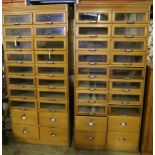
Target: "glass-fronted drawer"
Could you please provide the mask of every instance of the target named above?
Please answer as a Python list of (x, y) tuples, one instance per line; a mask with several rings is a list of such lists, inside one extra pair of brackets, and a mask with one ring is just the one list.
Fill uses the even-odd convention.
[(113, 22), (116, 23), (124, 23), (128, 24), (141, 23), (147, 23), (148, 19), (148, 12), (144, 11), (135, 11), (131, 10), (133, 11), (114, 11), (113, 14)]
[(58, 88), (62, 89), (66, 89), (68, 84), (67, 78), (61, 77), (42, 77), (44, 76), (40, 77), (38, 76), (36, 80), (37, 87), (39, 88), (43, 88), (56, 89), (60, 89)]
[(58, 24), (65, 23), (67, 22), (67, 18), (65, 13), (63, 12), (52, 12), (54, 13), (48, 12), (44, 12), (46, 13), (34, 13), (34, 24)]
[(132, 104), (130, 105), (135, 104), (142, 104), (143, 100), (143, 97), (142, 92), (132, 92), (116, 91), (110, 91), (110, 92), (109, 96), (110, 94), (109, 101), (110, 103), (123, 104), (125, 105)]
[(121, 38), (119, 37), (128, 38), (142, 38), (147, 37), (147, 26), (145, 25), (134, 25), (124, 24), (126, 25), (118, 24), (114, 24), (112, 30), (112, 35), (113, 37), (117, 37)]
[(29, 75), (34, 75), (35, 74), (34, 70), (34, 66), (32, 65), (25, 64), (27, 65), (19, 64), (18, 65), (9, 63), (9, 64), (6, 65), (6, 73), (9, 75), (26, 76)]
[(35, 99), (36, 97), (36, 90), (33, 88), (29, 89), (31, 88), (9, 88), (8, 90), (8, 94), (10, 98), (26, 99)]
[(76, 36), (79, 37), (87, 37), (91, 38), (106, 37), (110, 37), (110, 32), (111, 30), (109, 25), (105, 25), (104, 23), (104, 25), (100, 24), (95, 25), (85, 24), (78, 24), (76, 27)]
[(112, 52), (111, 55), (111, 64), (114, 65), (121, 65), (129, 67), (130, 66), (134, 66), (136, 67), (141, 66), (145, 66), (146, 62), (146, 54), (144, 53), (138, 52), (140, 53), (131, 53), (133, 54), (129, 53), (119, 52), (118, 54), (114, 52)]
[(66, 27), (64, 26), (35, 26), (34, 29), (34, 36), (37, 37), (54, 38), (57, 37), (65, 37), (66, 35)]
[(29, 76), (26, 77), (22, 76), (24, 77), (20, 76), (8, 76), (7, 79), (8, 84), (7, 82), (8, 86), (8, 87), (12, 87), (23, 88), (34, 88), (35, 86), (35, 77), (27, 77)]
[(28, 50), (33, 50), (33, 40), (31, 39), (22, 39), (24, 38), (20, 39), (19, 38), (11, 39), (6, 39), (5, 37), (4, 41), (3, 46), (4, 44), (4, 49), (7, 50), (13, 50), (17, 51)]
[(124, 105), (126, 106), (120, 105), (109, 105), (109, 115), (116, 116), (140, 116), (141, 114), (141, 106), (130, 106)]
[(46, 51), (42, 52), (44, 51), (38, 52), (36, 50), (35, 55), (35, 59), (36, 63), (41, 64), (41, 63), (46, 64), (62, 64), (67, 62), (67, 54), (65, 52), (61, 52), (57, 51), (58, 52), (52, 52), (48, 51), (48, 52)]
[(33, 27), (29, 26), (5, 26), (3, 30), (4, 37), (11, 37), (22, 38), (29, 37), (29, 38), (33, 37)]
[(3, 24), (6, 25), (22, 25), (25, 24), (23, 25), (28, 24), (32, 24), (32, 14), (30, 13), (10, 13), (12, 14), (7, 13), (9, 14), (4, 14), (3, 17)]
[(108, 77), (109, 75), (109, 70), (108, 66), (94, 65), (96, 66), (84, 65), (78, 65), (77, 67), (76, 65), (75, 72), (76, 76), (81, 77), (96, 78), (101, 77), (105, 78), (103, 77)]
[(25, 111), (23, 110), (36, 110), (37, 108), (37, 104), (36, 100), (30, 99), (24, 99), (24, 102), (23, 99), (12, 99), (9, 101), (11, 109), (16, 109)]
[(101, 51), (105, 50), (105, 51), (109, 50), (109, 40), (107, 39), (102, 39), (92, 38), (88, 39), (86, 38), (80, 39), (82, 38), (78, 39), (80, 38), (76, 39), (76, 50), (80, 50), (95, 51)]
[(54, 65), (36, 65), (36, 74), (40, 76), (41, 75), (46, 75), (50, 77), (59, 76), (67, 76), (68, 74), (68, 70), (66, 65), (58, 65), (52, 64)]
[(134, 79), (144, 79), (145, 75), (145, 73), (146, 69), (144, 68), (135, 68), (119, 67), (120, 68), (116, 67), (111, 67), (110, 72), (110, 78), (115, 79), (127, 79), (125, 80)]
[(137, 39), (131, 38), (133, 39), (113, 39), (112, 42), (112, 50), (118, 52), (128, 52), (126, 53), (131, 52), (145, 52), (146, 50), (146, 40), (144, 39)]
[(34, 63), (34, 56), (32, 52), (27, 51), (19, 52), (15, 52), (11, 51), (9, 52), (10, 51), (6, 52), (5, 53), (6, 62), (9, 63), (23, 64), (28, 63)]
[(144, 80), (132, 79), (133, 80), (127, 79), (129, 80), (121, 79), (117, 80), (119, 79), (110, 79), (110, 90), (122, 91), (127, 92), (135, 92), (139, 91), (137, 92), (142, 92), (144, 88)]
[(66, 50), (66, 39), (60, 39), (62, 38), (57, 39), (53, 38), (52, 39), (46, 38), (48, 39), (42, 38), (38, 38), (34, 40), (35, 51), (36, 50), (46, 50), (50, 51), (61, 50)]
[(76, 63), (83, 65), (87, 64), (92, 65), (97, 65), (95, 64), (103, 65), (101, 64), (105, 65), (103, 64), (109, 64), (109, 52), (105, 52), (101, 54), (99, 53), (82, 52), (77, 52), (76, 57)]
[(50, 101), (67, 101), (68, 99), (68, 94), (67, 90), (63, 89), (65, 90), (61, 89), (52, 90), (47, 88), (44, 89), (42, 88), (37, 90), (37, 95), (39, 99), (44, 99)]
[(107, 115), (107, 106), (105, 105), (88, 105), (82, 104), (84, 105), (77, 105), (76, 107), (76, 111), (77, 115), (83, 115), (98, 116), (103, 116)]
[(95, 79), (85, 78), (76, 78), (75, 83), (75, 85), (76, 89), (83, 90), (91, 90), (89, 91), (94, 90), (107, 90), (109, 86), (108, 84), (108, 82), (109, 84), (108, 79), (99, 78)]
[(76, 14), (76, 23), (88, 23), (92, 24), (99, 23), (109, 23), (111, 19), (111, 12), (109, 11), (99, 10), (87, 11), (89, 10), (84, 10), (78, 11), (77, 9)]
[[(64, 102), (50, 101), (39, 100), (38, 103), (38, 107), (39, 111), (43, 111), (54, 112), (67, 112), (67, 104), (64, 100)], [(53, 119), (51, 119), (51, 121), (56, 121)]]
[(108, 92), (104, 91), (90, 90), (79, 90), (77, 91), (76, 92), (76, 101), (79, 103), (83, 103), (81, 102), (87, 103), (91, 103), (89, 104), (94, 103), (106, 103), (108, 100)]

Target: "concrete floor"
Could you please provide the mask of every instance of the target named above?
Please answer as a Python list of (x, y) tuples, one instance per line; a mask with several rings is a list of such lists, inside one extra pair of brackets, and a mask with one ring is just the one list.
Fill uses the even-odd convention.
[(9, 143), (7, 145), (3, 145), (3, 149), (2, 151), (3, 155), (140, 155), (137, 153), (133, 153), (115, 152), (108, 152), (98, 151), (80, 150), (76, 150), (73, 146), (68, 149), (64, 148), (57, 147), (53, 147), (45, 145), (38, 145), (30, 144), (18, 143), (14, 142), (14, 141), (10, 133), (9, 134)]

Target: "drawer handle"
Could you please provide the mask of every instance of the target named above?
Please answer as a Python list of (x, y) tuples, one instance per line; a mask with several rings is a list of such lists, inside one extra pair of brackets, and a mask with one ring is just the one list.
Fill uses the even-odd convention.
[(53, 137), (56, 137), (56, 134), (54, 133), (49, 134)]
[(24, 88), (26, 86), (24, 85), (16, 85), (20, 88)]
[(47, 75), (50, 77), (54, 77), (54, 75), (52, 74)]
[(49, 52), (54, 51), (54, 49), (50, 49), (52, 48), (48, 49)]
[(89, 100), (88, 103), (96, 103), (96, 101), (94, 100)]
[(51, 123), (52, 122), (55, 122), (57, 120), (54, 118), (50, 118)]
[(133, 38), (133, 36), (131, 35), (126, 35), (125, 38)]
[(95, 88), (91, 88), (87, 90), (93, 91), (97, 90)]
[(97, 77), (93, 75), (91, 75), (87, 77), (91, 78), (95, 78)]
[(47, 24), (53, 24), (53, 21), (49, 21), (47, 22), (45, 23)]
[(49, 61), (46, 63), (50, 64), (54, 64), (54, 61)]
[(90, 48), (89, 51), (96, 51), (96, 49), (94, 48)]
[(22, 132), (25, 134), (28, 134), (28, 130), (24, 129)]
[(87, 137), (89, 140), (93, 140), (95, 138), (93, 136), (89, 136)]
[(89, 21), (89, 23), (97, 23), (97, 21)]
[(130, 104), (130, 102), (124, 101), (122, 101), (121, 104)]
[(50, 89), (55, 89), (57, 87), (52, 86), (54, 87), (51, 86), (46, 87)]
[(22, 73), (20, 73), (16, 75), (20, 76), (24, 76), (26, 74)]
[(125, 49), (125, 52), (132, 52), (134, 50), (130, 49)]
[(88, 122), (89, 127), (90, 126), (94, 126), (96, 124), (93, 122)]
[(17, 51), (22, 51), (22, 49), (18, 48), (14, 49)]
[(53, 35), (46, 35), (47, 38), (53, 38)]
[(90, 65), (95, 65), (97, 63), (95, 62), (89, 62)]
[(126, 63), (123, 65), (127, 66), (131, 66), (133, 64), (131, 63)]
[(126, 138), (122, 136), (121, 136), (117, 139), (122, 142), (126, 141)]
[(127, 92), (131, 91), (129, 90), (131, 89), (122, 89), (122, 91)]
[(98, 36), (96, 35), (89, 35), (90, 38), (96, 38)]
[(22, 61), (16, 61), (17, 64), (22, 64), (24, 62)]
[(134, 24), (134, 21), (126, 21), (127, 24)]
[(21, 38), (21, 36), (16, 36), (16, 38)]
[(13, 25), (20, 25), (20, 22), (15, 22), (17, 23), (13, 23)]
[(120, 125), (123, 126), (127, 126), (127, 123), (125, 122), (121, 122)]
[(47, 99), (50, 101), (55, 101), (57, 99)]
[(22, 120), (26, 120), (27, 118), (26, 114), (25, 116), (24, 114), (21, 118)]
[(123, 77), (123, 79), (129, 80), (131, 78), (129, 77)]

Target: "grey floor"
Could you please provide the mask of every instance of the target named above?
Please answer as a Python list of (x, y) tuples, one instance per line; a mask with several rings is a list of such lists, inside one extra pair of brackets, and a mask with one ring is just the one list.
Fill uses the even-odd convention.
[(14, 141), (11, 134), (9, 133), (8, 135), (9, 139), (9, 143), (7, 145), (3, 145), (3, 151), (2, 149), (3, 155), (140, 155), (137, 153), (133, 153), (115, 152), (108, 152), (98, 151), (80, 150), (76, 150), (73, 146), (73, 144), (69, 149), (57, 147), (53, 147), (45, 145), (38, 145), (30, 144), (18, 143), (14, 142)]

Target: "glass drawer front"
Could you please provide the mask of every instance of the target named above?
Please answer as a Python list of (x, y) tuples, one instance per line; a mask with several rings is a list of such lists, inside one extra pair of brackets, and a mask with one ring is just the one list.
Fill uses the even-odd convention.
[(77, 23), (100, 23), (109, 22), (110, 17), (109, 16), (109, 12), (101, 12), (103, 11), (99, 12), (99, 11), (94, 12), (90, 12), (84, 11), (86, 12), (78, 12), (77, 15)]
[(144, 74), (145, 70), (142, 68), (111, 68), (111, 76), (110, 76), (111, 78), (122, 79), (142, 79), (144, 78)]
[(65, 27), (53, 27), (47, 26), (49, 27), (35, 27), (35, 33), (36, 37), (45, 37), (49, 38), (56, 37), (64, 37), (66, 35), (66, 31)]
[(128, 24), (140, 23), (144, 23), (147, 22), (147, 17), (148, 19), (147, 15), (148, 17), (148, 13), (144, 12), (115, 12), (114, 21), (117, 22), (121, 23), (121, 22), (125, 23), (124, 22)]
[(3, 19), (4, 25), (12, 25), (13, 23), (13, 25), (28, 24), (32, 24), (32, 15), (30, 14), (4, 14)]
[(34, 17), (35, 21), (33, 22), (40, 24), (38, 23), (42, 24), (44, 23), (47, 24), (60, 23), (64, 23), (65, 21), (65, 14), (63, 13), (46, 13), (42, 14), (35, 14), (35, 19)]
[(20, 27), (16, 26), (18, 27), (5, 27), (4, 32), (4, 37), (15, 37), (19, 38), (26, 37), (32, 37), (33, 31), (32, 33), (32, 28), (30, 27)]
[(112, 105), (114, 106), (110, 106), (110, 115), (119, 116), (137, 116), (141, 115), (141, 108), (138, 106), (116, 106)]
[(78, 105), (77, 113), (83, 115), (106, 115), (106, 108), (103, 106), (90, 106), (82, 105)]

